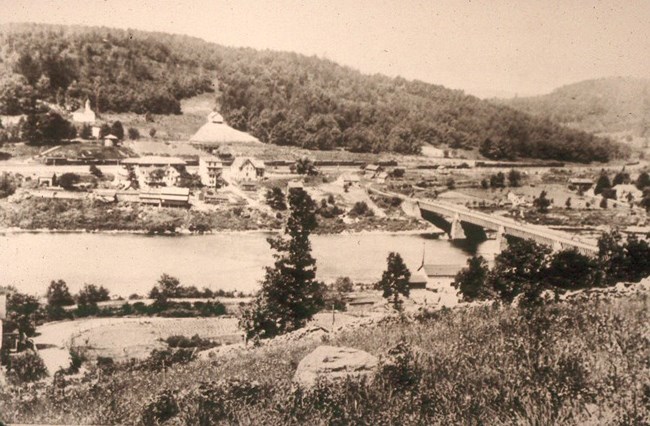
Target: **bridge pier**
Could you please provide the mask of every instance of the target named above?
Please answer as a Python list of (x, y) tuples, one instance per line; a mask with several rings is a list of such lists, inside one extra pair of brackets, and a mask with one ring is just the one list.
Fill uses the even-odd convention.
[(497, 235), (496, 242), (497, 240), (497, 245), (499, 248), (499, 252), (506, 250), (508, 246), (508, 242), (506, 237), (505, 230), (503, 226), (499, 226), (498, 230), (497, 231)]
[(449, 232), (449, 237), (451, 240), (466, 239), (466, 235), (464, 231), (458, 214), (456, 214), (451, 224), (451, 228)]

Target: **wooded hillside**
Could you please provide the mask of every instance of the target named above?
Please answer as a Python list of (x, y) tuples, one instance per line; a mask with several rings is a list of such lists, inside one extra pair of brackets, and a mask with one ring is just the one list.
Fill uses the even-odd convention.
[(618, 132), (627, 131), (637, 136), (645, 137), (650, 136), (650, 79), (643, 79), (614, 77), (594, 80), (589, 80), (561, 87), (546, 95), (533, 97), (517, 98), (497, 101), (500, 103), (537, 116), (548, 118), (559, 123), (566, 124), (585, 131), (594, 132)]
[(264, 142), (315, 149), (345, 148), (357, 152), (389, 151), (416, 155), (424, 143), (456, 149), (478, 149), (485, 157), (495, 159), (534, 158), (584, 162), (605, 161), (622, 154), (622, 148), (610, 141), (579, 131), (564, 128), (544, 118), (535, 117), (436, 85), (377, 75), (369, 76), (326, 60), (297, 54), (225, 47), (184, 36), (112, 29), (34, 25), (0, 26), (0, 115), (28, 112), (38, 98), (74, 109), (87, 98), (102, 111), (147, 113), (180, 113), (179, 99), (212, 90), (212, 80), (218, 79), (218, 101), (221, 112), (233, 127), (250, 132)]

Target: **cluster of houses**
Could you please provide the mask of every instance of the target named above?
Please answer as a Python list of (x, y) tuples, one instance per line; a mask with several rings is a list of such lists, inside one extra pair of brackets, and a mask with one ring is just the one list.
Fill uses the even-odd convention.
[[(176, 187), (187, 165), (186, 161), (178, 157), (146, 156), (137, 158), (129, 158), (122, 161), (123, 168), (119, 176), (120, 181), (128, 182), (131, 170), (137, 179), (140, 187), (146, 188), (151, 187)], [(199, 158), (198, 172), (202, 185), (211, 188), (217, 187), (220, 181), (224, 176), (238, 183), (244, 189), (256, 189), (257, 183), (265, 177), (266, 168), (264, 162), (250, 157), (237, 157), (229, 167), (225, 168), (221, 160), (214, 156), (203, 156)]]

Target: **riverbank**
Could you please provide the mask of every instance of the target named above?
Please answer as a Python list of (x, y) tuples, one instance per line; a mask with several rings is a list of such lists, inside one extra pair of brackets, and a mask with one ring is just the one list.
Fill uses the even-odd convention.
[[(204, 211), (149, 206), (132, 203), (107, 204), (96, 200), (60, 200), (29, 198), (18, 201), (0, 200), (0, 232), (16, 232), (20, 230), (28, 232), (42, 232), (47, 231), (62, 232), (114, 233), (186, 235), (195, 234), (210, 234), (225, 232), (273, 232), (281, 230), (284, 225), (283, 215), (272, 215), (265, 211), (247, 207), (227, 207)], [(314, 232), (323, 235), (367, 231), (395, 232), (431, 230), (431, 224), (409, 217), (384, 217), (364, 216), (351, 220), (345, 220), (341, 218), (318, 218), (318, 226)]]

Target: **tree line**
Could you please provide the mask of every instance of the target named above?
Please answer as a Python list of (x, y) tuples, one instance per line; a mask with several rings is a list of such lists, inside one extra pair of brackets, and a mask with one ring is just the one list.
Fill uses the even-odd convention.
[(598, 241), (598, 255), (594, 258), (584, 255), (573, 249), (567, 249), (555, 252), (548, 246), (535, 243), (531, 240), (509, 239), (507, 248), (496, 256), (493, 267), (489, 268), (486, 260), (481, 256), (474, 256), (468, 260), (467, 267), (460, 271), (455, 278), (453, 286), (458, 289), (465, 301), (496, 299), (509, 303), (518, 298), (521, 306), (533, 306), (541, 302), (543, 293), (548, 290), (550, 297), (555, 298), (559, 292), (596, 287), (606, 287), (621, 282), (637, 282), (650, 275), (650, 245), (647, 240), (640, 239), (633, 235), (626, 238), (614, 231), (604, 234)]

